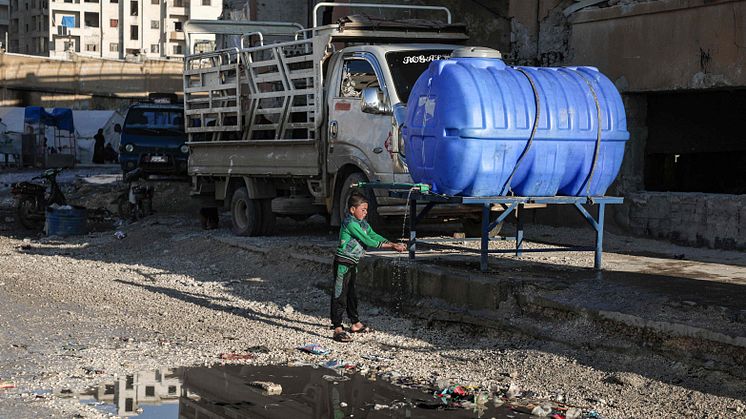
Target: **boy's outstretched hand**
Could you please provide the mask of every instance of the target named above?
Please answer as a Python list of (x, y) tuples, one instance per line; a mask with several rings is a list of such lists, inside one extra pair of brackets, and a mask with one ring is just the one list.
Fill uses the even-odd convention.
[(398, 252), (404, 252), (406, 249), (406, 245), (402, 243), (394, 243), (393, 246), (394, 250), (395, 250)]

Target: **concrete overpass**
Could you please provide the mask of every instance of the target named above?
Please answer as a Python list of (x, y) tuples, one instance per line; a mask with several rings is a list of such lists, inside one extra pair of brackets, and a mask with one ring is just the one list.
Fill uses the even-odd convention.
[(36, 105), (48, 107), (66, 107), (74, 109), (121, 109), (133, 102), (147, 97), (149, 92), (171, 92), (182, 93), (182, 61), (149, 60), (142, 63), (74, 56), (73, 60), (62, 60), (53, 58), (6, 53), (0, 53), (0, 106), (23, 106)]

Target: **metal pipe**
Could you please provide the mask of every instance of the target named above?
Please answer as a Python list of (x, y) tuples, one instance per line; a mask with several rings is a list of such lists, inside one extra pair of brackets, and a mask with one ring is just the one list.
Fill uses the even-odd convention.
[(417, 6), (395, 5), (382, 4), (364, 3), (348, 4), (350, 3), (320, 2), (314, 8), (312, 18), (313, 28), (318, 26), (317, 18), (318, 10), (322, 7), (339, 7), (362, 8), (371, 7), (375, 8), (396, 9), (424, 10), (441, 11), (445, 12), (447, 16), (447, 23), (452, 24), (452, 16), (450, 11), (448, 8), (440, 6)]

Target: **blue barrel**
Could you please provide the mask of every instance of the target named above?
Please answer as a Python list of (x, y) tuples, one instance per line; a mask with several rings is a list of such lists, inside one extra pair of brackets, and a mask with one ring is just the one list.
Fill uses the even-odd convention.
[(521, 196), (602, 196), (618, 174), (629, 135), (626, 128), (626, 118), (621, 96), (611, 81), (593, 67), (563, 67), (559, 68), (509, 67), (500, 59), (487, 56), (472, 57), (457, 50), (452, 58), (433, 62), (413, 86), (409, 99), (407, 120), (403, 132), (408, 167), (414, 181), (431, 184), (435, 192), (453, 195), (478, 196), (498, 196), (512, 193)]
[(57, 208), (49, 207), (46, 209), (45, 230), (48, 236), (59, 236), (82, 235), (87, 233), (87, 209), (79, 206), (64, 206)]

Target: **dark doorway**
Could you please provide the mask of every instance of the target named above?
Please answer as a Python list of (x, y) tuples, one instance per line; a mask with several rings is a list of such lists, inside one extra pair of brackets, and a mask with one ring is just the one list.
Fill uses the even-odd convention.
[(701, 192), (731, 194), (746, 194), (746, 131), (742, 125), (746, 113), (746, 90), (675, 92), (648, 94), (648, 137), (645, 156), (645, 188), (650, 191)]

